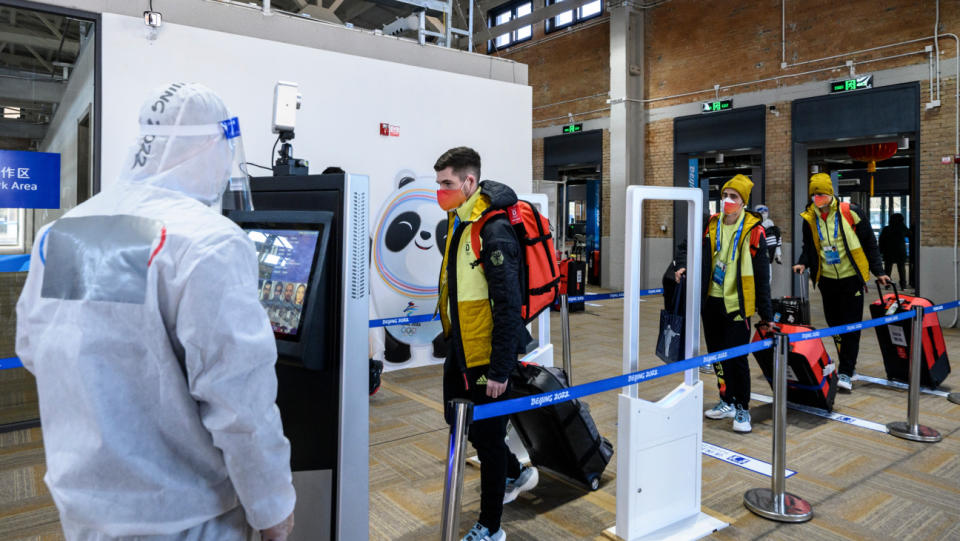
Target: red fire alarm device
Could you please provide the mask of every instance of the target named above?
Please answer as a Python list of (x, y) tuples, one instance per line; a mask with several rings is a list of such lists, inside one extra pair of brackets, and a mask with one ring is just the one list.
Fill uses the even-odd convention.
[(389, 136), (394, 137), (399, 137), (400, 135), (400, 131), (399, 126), (390, 125), (389, 128)]
[(380, 135), (383, 136), (389, 136), (390, 134), (390, 127), (388, 123), (380, 123)]
[(943, 156), (941, 159), (941, 163), (945, 165), (954, 163), (954, 156)]

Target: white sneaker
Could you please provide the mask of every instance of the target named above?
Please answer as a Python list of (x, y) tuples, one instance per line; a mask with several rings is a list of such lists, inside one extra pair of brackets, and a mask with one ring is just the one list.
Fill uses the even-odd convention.
[(736, 411), (732, 405), (726, 403), (721, 400), (712, 408), (704, 412), (705, 417), (716, 420), (735, 417)]
[(502, 527), (495, 533), (491, 534), (488, 529), (479, 523), (475, 523), (471, 529), (460, 541), (505, 541), (506, 535)]
[(748, 433), (752, 431), (751, 417), (749, 411), (737, 405), (733, 423), (733, 431), (741, 433)]
[(520, 475), (515, 479), (507, 478), (503, 504), (508, 504), (515, 500), (521, 492), (527, 491), (533, 489), (538, 483), (538, 471), (536, 467), (530, 466), (522, 469)]
[(838, 388), (844, 390), (848, 391), (852, 391), (852, 380), (850, 376), (844, 374), (840, 374), (838, 378)]

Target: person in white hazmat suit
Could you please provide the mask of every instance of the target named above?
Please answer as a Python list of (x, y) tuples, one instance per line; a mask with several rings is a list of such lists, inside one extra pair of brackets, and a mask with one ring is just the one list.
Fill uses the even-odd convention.
[(268, 318), (258, 299), (258, 264), (253, 245), (240, 228), (220, 214), (220, 199), (230, 177), (232, 163), (240, 147), (239, 125), (216, 94), (201, 85), (174, 83), (156, 90), (140, 109), (140, 137), (124, 164), (117, 183), (39, 231), (32, 252), (30, 270), (17, 307), (17, 352), (26, 368), (36, 375), (47, 469), (45, 481), (58, 508), (67, 540), (147, 539), (152, 540), (246, 540), (259, 529), (262, 539), (284, 540), (292, 529), (295, 495), (289, 463), (290, 451), (276, 406), (275, 343)]

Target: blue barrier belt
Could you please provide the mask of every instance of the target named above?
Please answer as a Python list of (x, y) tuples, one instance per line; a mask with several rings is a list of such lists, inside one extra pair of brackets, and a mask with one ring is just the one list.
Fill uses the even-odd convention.
[(601, 380), (556, 391), (475, 406), (473, 420), (475, 421), (512, 414), (583, 397), (628, 386), (688, 370), (742, 356), (772, 347), (773, 339), (767, 339), (722, 351), (698, 356), (690, 359)]
[(926, 315), (956, 308), (960, 308), (960, 300), (942, 304), (930, 307), (924, 309), (924, 314)]
[(19, 358), (15, 357), (0, 359), (0, 370), (16, 368), (23, 366)]
[(849, 324), (818, 330), (790, 333), (791, 342), (797, 342), (855, 332), (870, 328), (886, 325), (893, 323), (910, 319), (914, 317), (913, 311), (909, 311), (898, 314), (857, 323)]
[(20, 254), (16, 255), (0, 255), (0, 273), (25, 272), (29, 270), (30, 254)]
[(369, 325), (370, 328), (374, 328), (403, 325), (428, 322), (440, 319), (439, 314), (435, 316), (431, 314), (426, 315), (421, 315), (405, 317), (381, 319), (377, 320), (370, 320)]

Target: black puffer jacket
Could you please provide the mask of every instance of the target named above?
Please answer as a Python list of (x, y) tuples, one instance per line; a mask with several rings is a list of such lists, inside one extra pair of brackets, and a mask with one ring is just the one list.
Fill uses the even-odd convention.
[[(490, 363), (487, 374), (488, 379), (500, 382), (506, 381), (518, 362), (518, 353), (523, 352), (531, 338), (524, 325), (521, 314), (522, 296), (520, 275), (522, 262), (521, 249), (512, 225), (504, 213), (489, 219), (481, 230), (480, 235), (483, 248), (480, 254), (487, 283), (492, 313), (492, 345)], [(491, 209), (505, 209), (517, 203), (516, 193), (509, 187), (498, 182), (486, 180), (480, 183), (479, 190), (491, 200)], [(452, 321), (450, 354), (462, 371), (467, 371), (459, 331), (459, 321)], [(456, 274), (456, 257), (449, 257), (447, 263), (447, 276), (453, 278)], [(452, 319), (458, 319), (453, 288), (451, 290)], [(490, 259), (496, 253), (497, 265)], [(454, 241), (460, 236), (454, 231)], [(463, 228), (465, 224), (459, 224), (458, 229)]]

